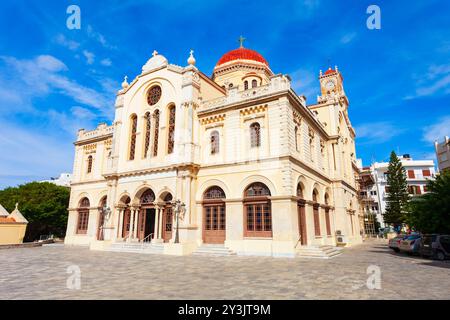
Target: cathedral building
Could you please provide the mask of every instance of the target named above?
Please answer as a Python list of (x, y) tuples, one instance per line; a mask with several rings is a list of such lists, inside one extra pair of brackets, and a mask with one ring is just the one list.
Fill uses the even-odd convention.
[(138, 76), (130, 83), (125, 79), (116, 99), (113, 125), (100, 124), (94, 131), (79, 130), (76, 142), (67, 231), (65, 241), (66, 245), (89, 245), (91, 249), (104, 250), (123, 244), (145, 244), (158, 246), (162, 253), (180, 255), (191, 254), (206, 244), (215, 244), (241, 255), (295, 256), (302, 247), (349, 245), (362, 242), (356, 176), (355, 132), (348, 116), (348, 100), (344, 91), (342, 74), (336, 67), (319, 74), (321, 93), (316, 104), (307, 106), (305, 97), (297, 95), (292, 88), (289, 75), (275, 74), (266, 60), (257, 52), (243, 47), (242, 42), (240, 47), (223, 55), (214, 68), (211, 77), (198, 70), (192, 50), (185, 67), (170, 64), (166, 58), (155, 51)]

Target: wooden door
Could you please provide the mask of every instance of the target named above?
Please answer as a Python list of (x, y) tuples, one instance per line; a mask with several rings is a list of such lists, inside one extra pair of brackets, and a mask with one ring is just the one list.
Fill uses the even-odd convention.
[(305, 205), (299, 203), (298, 206), (298, 218), (299, 228), (299, 232), (301, 239), (301, 245), (307, 245), (307, 235), (306, 220), (305, 209)]
[(163, 238), (164, 242), (168, 242), (172, 239), (173, 225), (174, 218), (173, 213), (173, 209), (171, 205), (169, 205), (164, 208), (163, 215), (162, 226)]
[(217, 244), (223, 244), (225, 240), (226, 236), (226, 214), (225, 205), (222, 201), (221, 203), (208, 204), (204, 204), (203, 232), (203, 239), (204, 243)]
[(131, 219), (131, 211), (130, 209), (126, 209), (124, 212), (123, 221), (122, 234), (122, 238), (126, 238), (129, 235)]

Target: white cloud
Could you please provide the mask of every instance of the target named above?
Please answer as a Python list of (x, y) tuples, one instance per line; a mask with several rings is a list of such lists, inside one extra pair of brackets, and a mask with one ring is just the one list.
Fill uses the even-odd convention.
[(8, 152), (0, 152), (0, 176), (8, 176), (12, 175), (27, 176), (49, 176), (57, 174), (64, 171), (70, 170), (72, 161), (72, 155), (73, 149), (70, 141), (63, 143), (52, 137), (38, 132), (36, 128), (23, 127), (10, 125), (7, 121), (1, 121), (0, 130), (0, 149)]
[(406, 96), (404, 99), (407, 100), (437, 94), (450, 94), (450, 65), (432, 65), (428, 68), (427, 72), (419, 75), (414, 75), (413, 77), (416, 81), (416, 89), (414, 94)]
[(347, 44), (353, 41), (356, 37), (357, 33), (355, 32), (351, 32), (346, 34), (341, 37), (340, 42), (343, 44)]
[(110, 44), (106, 39), (101, 33), (95, 31), (91, 25), (88, 25), (87, 28), (87, 34), (90, 38), (95, 40), (96, 41), (105, 48), (108, 49), (116, 49), (116, 47)]
[(77, 50), (80, 46), (81, 45), (77, 42), (72, 40), (68, 40), (63, 34), (56, 35), (55, 42), (73, 51)]
[(308, 104), (312, 104), (316, 102), (315, 100), (317, 96), (320, 92), (320, 84), (317, 79), (318, 75), (316, 75), (312, 72), (304, 69), (298, 69), (290, 74), (292, 81), (292, 86), (295, 91), (300, 95), (305, 95), (308, 99)]
[(101, 65), (106, 66), (110, 66), (112, 65), (112, 61), (108, 58), (101, 60)]
[[(77, 102), (100, 110), (106, 117), (112, 117), (112, 109), (114, 96), (109, 92), (99, 92), (89, 87), (80, 84), (64, 75), (68, 68), (63, 62), (52, 56), (43, 55), (31, 60), (19, 60), (13, 57), (0, 57), (16, 74), (16, 83), (10, 87), (11, 93), (16, 92), (24, 96), (32, 97), (37, 96), (44, 96), (53, 92), (65, 95)], [(107, 78), (96, 80), (103, 86), (103, 82), (108, 83), (113, 81)]]
[(378, 144), (386, 142), (392, 139), (392, 138), (401, 134), (406, 130), (400, 128), (389, 122), (375, 122), (371, 123), (367, 123), (355, 126), (356, 135), (357, 139), (362, 141), (360, 143), (369, 144)]
[(444, 136), (450, 136), (450, 116), (445, 116), (447, 117), (442, 118), (436, 123), (432, 125), (428, 126), (423, 129), (423, 138), (422, 136), (423, 141), (429, 142), (430, 144), (437, 140), (439, 141), (443, 139)]
[(87, 50), (84, 50), (83, 53), (84, 57), (85, 56), (87, 64), (92, 65), (94, 63), (95, 59), (95, 54)]

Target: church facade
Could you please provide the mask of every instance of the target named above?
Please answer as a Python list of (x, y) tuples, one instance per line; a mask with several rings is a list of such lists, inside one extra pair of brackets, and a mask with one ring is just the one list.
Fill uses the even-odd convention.
[(316, 104), (307, 106), (305, 98), (296, 94), (287, 75), (273, 73), (268, 63), (260, 54), (242, 46), (221, 56), (210, 77), (198, 70), (192, 50), (186, 67), (170, 64), (166, 58), (155, 51), (138, 76), (130, 83), (125, 79), (116, 99), (113, 125), (100, 124), (94, 131), (79, 130), (76, 142), (67, 231), (65, 241), (66, 245), (88, 245), (93, 249), (106, 249), (115, 243), (159, 243), (167, 254), (190, 254), (203, 244), (220, 244), (241, 255), (295, 256), (298, 247), (361, 243), (362, 234), (356, 177), (357, 173), (354, 130), (348, 116), (348, 100), (343, 89), (343, 78), (337, 67), (319, 74), (321, 93)]

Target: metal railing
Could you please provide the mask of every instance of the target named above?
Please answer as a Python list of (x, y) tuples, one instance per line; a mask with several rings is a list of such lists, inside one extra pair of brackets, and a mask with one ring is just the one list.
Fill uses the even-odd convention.
[(145, 245), (145, 243), (151, 243), (152, 237), (154, 233), (150, 233), (149, 235), (145, 237), (142, 241), (142, 247), (146, 246)]

